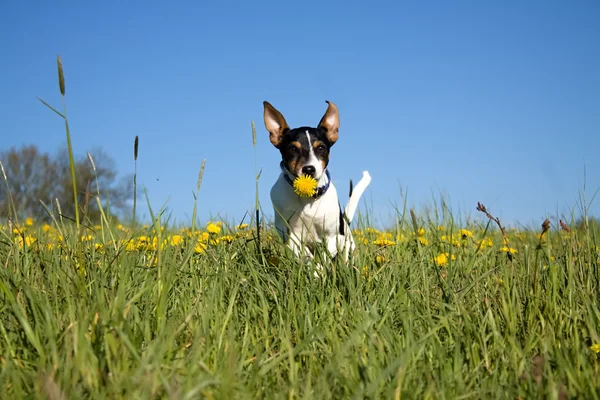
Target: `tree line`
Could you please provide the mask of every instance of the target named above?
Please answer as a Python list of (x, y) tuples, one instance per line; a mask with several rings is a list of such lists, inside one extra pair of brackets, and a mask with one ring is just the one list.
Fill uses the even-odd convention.
[[(53, 212), (68, 218), (74, 218), (73, 184), (70, 169), (67, 149), (60, 149), (54, 154), (41, 151), (34, 145), (25, 145), (19, 148), (13, 147), (0, 153), (3, 171), (0, 179), (4, 181), (0, 183), (0, 217), (3, 219), (16, 213), (19, 218), (31, 217), (37, 220), (46, 221), (51, 219), (42, 202)], [(119, 177), (114, 160), (102, 149), (96, 148), (74, 160), (75, 164), (77, 193), (80, 212), (93, 223), (99, 223), (100, 211), (96, 199), (99, 193), (104, 208), (108, 205), (111, 215), (119, 216), (128, 209), (128, 201), (133, 197), (132, 176)]]

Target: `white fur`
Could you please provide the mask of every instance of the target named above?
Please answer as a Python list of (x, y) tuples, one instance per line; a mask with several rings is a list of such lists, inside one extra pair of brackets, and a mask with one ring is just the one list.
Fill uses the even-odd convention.
[(313, 166), (315, 169), (314, 178), (318, 180), (323, 176), (324, 170), (323, 166), (320, 160), (316, 156), (313, 148), (312, 143), (309, 132), (306, 130), (306, 134), (309, 145), (309, 156), (307, 161), (304, 166)]
[[(313, 254), (304, 244), (311, 243), (325, 243), (329, 254), (332, 258), (340, 251), (344, 251), (344, 260), (348, 262), (349, 254), (356, 248), (349, 224), (352, 220), (361, 196), (371, 180), (369, 173), (364, 171), (361, 180), (357, 185), (350, 198), (346, 210), (347, 221), (343, 222), (345, 226), (344, 235), (339, 234), (340, 219), (339, 203), (337, 191), (333, 183), (330, 183), (328, 190), (321, 196), (317, 198), (306, 198), (298, 196), (292, 187), (284, 178), (285, 171), (282, 172), (272, 188), (270, 194), (274, 209), (275, 217), (275, 226), (280, 237), (292, 250), (299, 257), (306, 256), (312, 258)], [(319, 182), (319, 187), (327, 183), (327, 177), (322, 170)], [(318, 161), (314, 166), (321, 165)]]

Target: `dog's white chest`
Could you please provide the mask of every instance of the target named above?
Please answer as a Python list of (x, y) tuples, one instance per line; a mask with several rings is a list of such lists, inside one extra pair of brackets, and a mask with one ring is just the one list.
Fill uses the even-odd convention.
[(300, 197), (296, 195), (290, 185), (283, 179), (278, 179), (271, 191), (271, 197), (276, 215), (276, 222), (280, 217), (280, 223), (285, 224), (279, 228), (287, 228), (279, 235), (286, 236), (284, 231), (289, 231), (293, 232), (302, 240), (308, 242), (321, 242), (326, 238), (338, 234), (340, 221), (340, 211), (337, 193), (335, 186), (331, 183), (328, 189), (323, 195), (316, 199), (309, 199)]

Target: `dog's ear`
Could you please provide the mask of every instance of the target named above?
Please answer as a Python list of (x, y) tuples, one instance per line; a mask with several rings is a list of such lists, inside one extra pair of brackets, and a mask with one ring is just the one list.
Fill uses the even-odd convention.
[(338, 132), (340, 124), (338, 110), (336, 106), (333, 102), (325, 101), (329, 104), (326, 112), (319, 123), (319, 127), (325, 129), (327, 133), (326, 136), (331, 145), (332, 145), (337, 141), (338, 137)]
[(270, 134), (270, 140), (273, 145), (278, 148), (283, 138), (283, 135), (290, 129), (283, 115), (270, 104), (266, 101), (263, 102), (264, 108), (264, 120), (265, 126), (267, 130)]

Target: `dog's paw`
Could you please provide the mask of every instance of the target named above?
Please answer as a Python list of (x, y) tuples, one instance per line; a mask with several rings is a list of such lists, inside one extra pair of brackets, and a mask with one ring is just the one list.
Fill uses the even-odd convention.
[(316, 263), (314, 273), (313, 271), (313, 276), (318, 279), (322, 279), (325, 280), (325, 271), (323, 267), (320, 263)]

